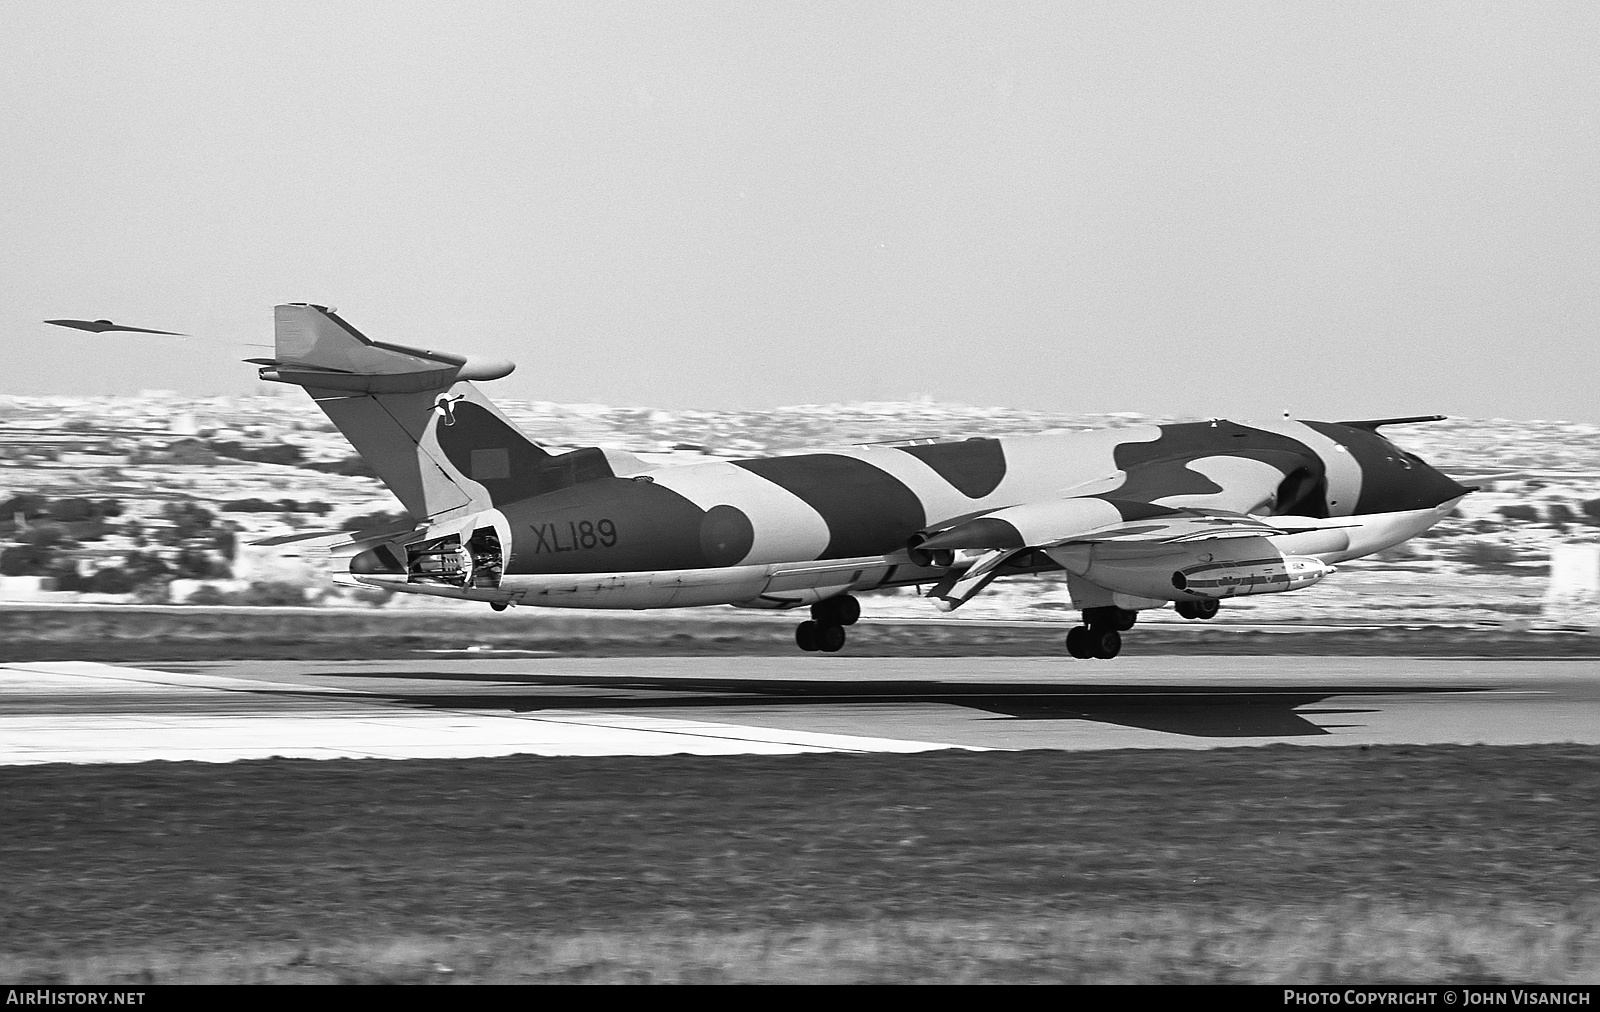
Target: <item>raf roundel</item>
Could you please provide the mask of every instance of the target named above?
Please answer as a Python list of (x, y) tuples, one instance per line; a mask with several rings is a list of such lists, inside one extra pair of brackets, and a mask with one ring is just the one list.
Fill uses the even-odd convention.
[(707, 565), (714, 567), (728, 567), (736, 565), (748, 555), (754, 543), (754, 528), (748, 516), (736, 507), (728, 505), (719, 505), (711, 508), (700, 523), (700, 543)]

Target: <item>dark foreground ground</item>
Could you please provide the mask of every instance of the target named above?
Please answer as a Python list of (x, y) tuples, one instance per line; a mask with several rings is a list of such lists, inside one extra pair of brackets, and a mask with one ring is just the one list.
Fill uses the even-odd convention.
[(1284, 746), (1207, 752), (1052, 752), (691, 758), (505, 758), (450, 761), (286, 761), (0, 768), (0, 979), (19, 981), (947, 981), (1600, 982), (1600, 750), (1574, 746), (1311, 749)]
[[(730, 608), (696, 612), (608, 613), (526, 608), (498, 614), (480, 608), (447, 610), (6, 605), (0, 608), (0, 662), (83, 660), (133, 663), (169, 660), (405, 658), (467, 648), (534, 650), (569, 656), (795, 654), (794, 626), (804, 616), (740, 613)], [(1600, 657), (1600, 636), (1574, 630), (1532, 630), (1513, 625), (1387, 626), (1297, 630), (1291, 624), (1260, 632), (1203, 623), (1181, 625), (1143, 623), (1123, 636), (1126, 655), (1346, 655)], [(990, 623), (959, 619), (920, 621), (864, 621), (850, 628), (846, 652), (862, 656), (1064, 656), (1064, 639), (1070, 621), (1058, 623)]]

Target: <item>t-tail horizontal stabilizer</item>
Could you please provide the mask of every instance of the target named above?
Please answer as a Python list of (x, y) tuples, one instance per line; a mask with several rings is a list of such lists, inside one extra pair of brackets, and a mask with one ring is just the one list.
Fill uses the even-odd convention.
[(510, 374), (515, 367), (510, 361), (481, 359), (372, 341), (327, 308), (306, 304), (289, 304), (275, 307), (275, 359), (258, 361), (263, 379), (315, 388), (365, 393), (409, 393), (432, 389), (445, 389), (458, 381), (498, 379)]

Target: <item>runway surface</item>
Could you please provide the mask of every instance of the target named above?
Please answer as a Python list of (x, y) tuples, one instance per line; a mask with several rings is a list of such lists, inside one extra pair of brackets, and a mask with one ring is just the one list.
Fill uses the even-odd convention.
[(460, 655), (420, 661), (234, 661), (141, 668), (84, 662), (0, 664), (0, 765), (53, 762), (96, 763), (296, 757), (450, 758), (515, 754), (567, 755), (766, 754), (813, 752), (911, 752), (943, 748), (1016, 749), (1210, 748), (1285, 742), (1310, 745), (1600, 742), (1600, 667), (1594, 661), (1265, 657), (1130, 657), (1107, 663), (1058, 659), (781, 657), (557, 658)]
[(1006, 749), (1212, 748), (1273, 743), (1312, 745), (1478, 743), (1507, 746), (1570, 740), (1600, 746), (1600, 666), (1591, 661), (1260, 657), (1124, 658), (1108, 664), (1041, 658), (454, 658), (420, 661), (224, 661), (141, 668), (69, 661), (0, 666), (0, 764), (54, 762), (230, 761), (272, 756), (428, 759), (525, 753), (564, 756), (922, 751), (941, 748)]

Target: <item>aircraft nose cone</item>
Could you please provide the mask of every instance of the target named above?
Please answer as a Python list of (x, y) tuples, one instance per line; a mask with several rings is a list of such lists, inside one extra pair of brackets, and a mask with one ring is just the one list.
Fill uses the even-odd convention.
[(1363, 514), (1429, 510), (1474, 491), (1435, 469), (1419, 457), (1402, 449), (1375, 432), (1347, 427), (1343, 434), (1343, 442), (1359, 464), (1362, 476), (1361, 492), (1355, 513)]
[(1395, 512), (1430, 509), (1477, 490), (1463, 485), (1421, 461), (1410, 461), (1408, 467), (1382, 469), (1376, 474), (1368, 474), (1368, 484), (1363, 490), (1361, 512)]
[(1450, 477), (1428, 465), (1423, 464), (1419, 469), (1424, 473), (1418, 477), (1418, 484), (1415, 494), (1425, 500), (1424, 508), (1431, 508), (1478, 490), (1474, 487), (1464, 486)]

